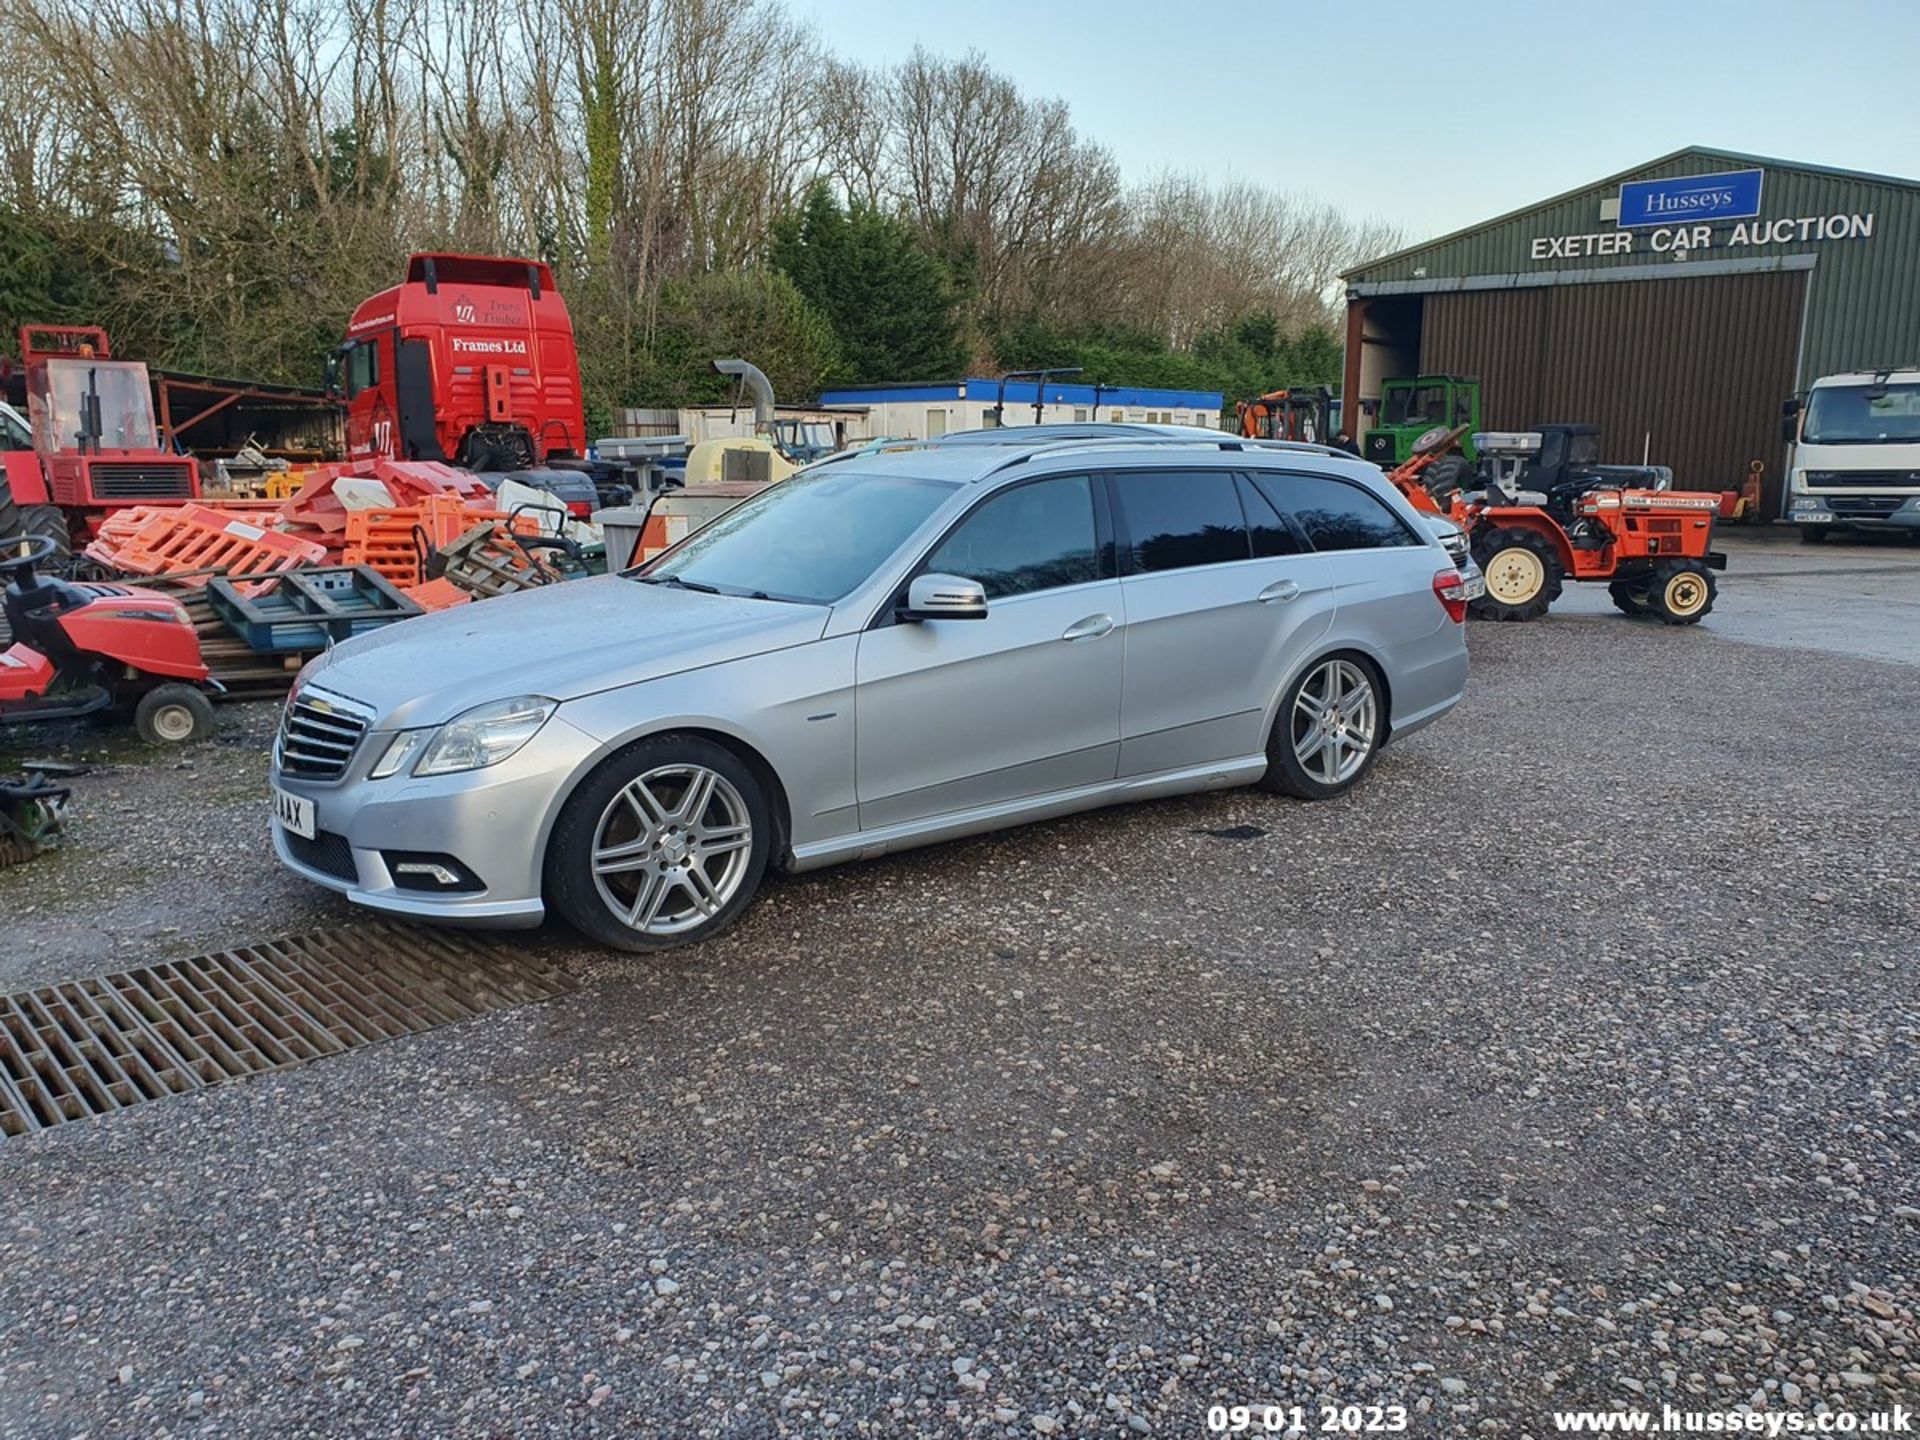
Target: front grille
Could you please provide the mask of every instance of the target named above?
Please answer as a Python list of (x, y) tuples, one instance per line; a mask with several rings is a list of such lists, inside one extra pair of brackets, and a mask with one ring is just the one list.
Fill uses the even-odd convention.
[(1906, 502), (1903, 498), (1895, 496), (1849, 497), (1834, 496), (1825, 501), (1829, 510), (1838, 515), (1873, 517), (1890, 515), (1901, 508)]
[(277, 744), (279, 766), (284, 774), (315, 780), (332, 780), (343, 775), (365, 733), (368, 721), (356, 715), (326, 703), (294, 697), (283, 713)]
[(358, 872), (349, 843), (344, 836), (325, 830), (318, 830), (314, 839), (310, 840), (283, 829), (284, 840), (293, 859), (300, 865), (350, 883), (358, 883)]
[(89, 486), (94, 497), (101, 500), (191, 499), (193, 495), (193, 470), (190, 462), (146, 461), (94, 461), (88, 467)]
[(1806, 485), (1811, 488), (1886, 487), (1920, 488), (1920, 470), (1896, 471), (1826, 471), (1808, 470), (1805, 475)]

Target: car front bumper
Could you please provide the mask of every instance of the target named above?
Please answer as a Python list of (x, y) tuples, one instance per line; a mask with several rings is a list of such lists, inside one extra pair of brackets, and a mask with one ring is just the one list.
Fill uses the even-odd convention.
[[(314, 804), (317, 841), (302, 841), (276, 822), (269, 822), (274, 853), (290, 870), (369, 909), (433, 923), (511, 928), (537, 926), (545, 914), (542, 885), (546, 840), (572, 781), (596, 760), (599, 744), (555, 715), (518, 753), (494, 767), (423, 779), (398, 775), (374, 781), (365, 774), (388, 744), (392, 732), (370, 731), (341, 781), (317, 782), (284, 775), (274, 765), (271, 783)], [(393, 867), (402, 851), (407, 857), (448, 856), (459, 863), (461, 888), (418, 888), (423, 882), (401, 883)]]

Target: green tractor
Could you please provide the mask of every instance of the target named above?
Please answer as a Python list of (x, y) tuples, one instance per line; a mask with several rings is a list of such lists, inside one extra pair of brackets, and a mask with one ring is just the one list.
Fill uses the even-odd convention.
[(1458, 443), (1468, 462), (1478, 459), (1471, 437), (1481, 430), (1481, 386), (1478, 378), (1446, 375), (1422, 375), (1385, 380), (1382, 385), (1380, 420), (1366, 431), (1363, 443), (1363, 457), (1387, 469), (1397, 466), (1412, 458), (1414, 441), (1429, 430), (1468, 427)]

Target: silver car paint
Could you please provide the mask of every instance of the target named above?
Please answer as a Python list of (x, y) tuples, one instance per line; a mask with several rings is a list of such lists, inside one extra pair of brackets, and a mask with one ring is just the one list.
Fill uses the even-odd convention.
[[(1368, 654), (1390, 680), (1389, 732), (1400, 736), (1438, 717), (1462, 698), (1467, 668), (1464, 638), (1431, 595), (1431, 575), (1448, 564), (1439, 544), (1264, 560), (1089, 583), (995, 602), (985, 619), (871, 627), (942, 532), (988, 493), (1015, 479), (1166, 464), (1166, 458), (1114, 447), (1041, 454), (1009, 468), (990, 454), (908, 451), (842, 463), (962, 483), (871, 580), (830, 609), (702, 594), (609, 576), (423, 617), (338, 647), (304, 682), (357, 702), (377, 717), (344, 777), (324, 784), (274, 774), (275, 783), (315, 801), (320, 827), (347, 835), (363, 878), (357, 887), (295, 863), (276, 825), (275, 850), (291, 868), (370, 907), (450, 922), (537, 924), (545, 843), (565, 798), (606, 756), (651, 733), (704, 730), (762, 757), (784, 803), (789, 866), (805, 869), (1125, 800), (1252, 782), (1266, 769), (1264, 743), (1285, 690), (1309, 663), (1335, 648)], [(561, 700), (553, 719), (512, 759), (487, 769), (431, 778), (365, 778), (396, 729), (442, 723), (472, 706), (521, 693)], [(1353, 477), (1417, 527), (1420, 517), (1364, 462), (1252, 449), (1182, 451), (1180, 468), (1286, 468)], [(482, 894), (451, 896), (395, 890), (378, 855), (382, 846), (455, 853), (486, 882)], [(1181, 596), (1213, 609), (1230, 642), (1177, 620)], [(1113, 630), (1066, 639), (1078, 623), (1105, 614)], [(1300, 590), (1283, 601), (1258, 599), (1274, 582), (1291, 578)], [(1218, 697), (1177, 696), (1217, 682)]]

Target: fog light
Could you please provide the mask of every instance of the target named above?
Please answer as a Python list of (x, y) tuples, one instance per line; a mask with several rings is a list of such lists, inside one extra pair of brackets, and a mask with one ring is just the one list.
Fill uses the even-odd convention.
[(450, 855), (430, 852), (391, 852), (383, 852), (383, 859), (396, 887), (416, 891), (457, 893), (478, 891), (484, 888), (483, 882), (458, 860)]

